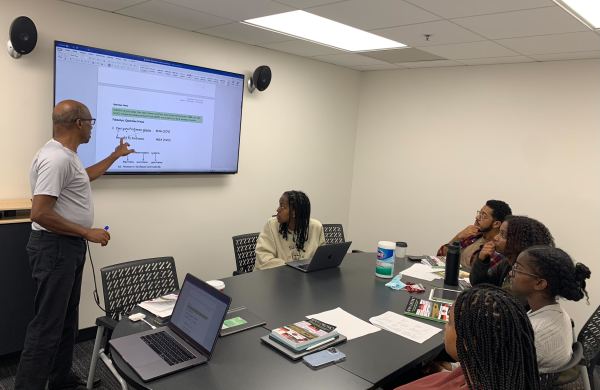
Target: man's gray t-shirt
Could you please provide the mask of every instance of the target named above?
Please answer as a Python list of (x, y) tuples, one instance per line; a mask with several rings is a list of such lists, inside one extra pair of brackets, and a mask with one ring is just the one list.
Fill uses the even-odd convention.
[[(52, 138), (37, 153), (33, 160), (30, 173), (30, 182), (33, 195), (49, 195), (57, 198), (54, 209), (58, 214), (69, 221), (87, 228), (92, 228), (94, 214), (89, 177), (77, 154)], [(48, 230), (33, 221), (32, 230)]]

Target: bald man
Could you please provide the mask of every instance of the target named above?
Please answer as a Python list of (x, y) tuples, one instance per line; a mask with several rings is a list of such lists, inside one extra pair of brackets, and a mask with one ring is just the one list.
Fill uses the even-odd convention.
[(15, 389), (44, 390), (48, 383), (48, 390), (69, 389), (85, 389), (84, 381), (75, 376), (71, 370), (74, 345), (78, 328), (78, 313), (82, 276), (86, 253), (86, 241), (107, 245), (110, 239), (109, 233), (102, 228), (93, 228), (93, 207), (90, 182), (101, 176), (117, 159), (134, 152), (122, 138), (112, 155), (85, 170), (77, 154), (78, 145), (89, 142), (95, 120), (86, 106), (77, 101), (65, 100), (55, 106), (52, 114), (53, 126), (53, 138), (44, 145), (34, 157), (30, 172), (30, 177), (33, 200), (31, 213), (32, 229), (27, 247), (32, 277), (35, 283), (34, 316), (27, 329), (27, 333), (15, 382)]

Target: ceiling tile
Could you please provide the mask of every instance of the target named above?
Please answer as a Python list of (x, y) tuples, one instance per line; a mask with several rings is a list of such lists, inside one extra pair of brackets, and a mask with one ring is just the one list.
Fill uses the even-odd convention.
[(426, 51), (445, 58), (452, 59), (466, 59), (475, 58), (496, 57), (515, 56), (519, 54), (503, 47), (491, 41), (482, 41), (480, 42), (463, 43), (457, 44), (423, 47), (421, 50)]
[(149, 0), (105, 0), (101, 1), (93, 0), (63, 0), (64, 2), (76, 4), (93, 8), (109, 11), (115, 11), (131, 6), (135, 4), (142, 3)]
[(341, 1), (342, 0), (274, 0), (277, 2), (298, 9), (302, 9), (333, 3)]
[[(373, 33), (408, 45), (414, 47), (419, 47), (455, 43), (471, 42), (485, 40), (485, 38), (477, 34), (471, 32), (449, 21), (439, 21), (429, 22), (372, 31)], [(430, 34), (429, 40), (426, 39), (425, 34)]]
[(474, 59), (456, 60), (459, 62), (466, 65), (474, 65), (497, 64), (521, 63), (526, 62), (535, 62), (535, 60), (526, 56), (513, 56), (509, 57), (500, 57), (482, 58)]
[(555, 5), (552, 0), (441, 0), (405, 0), (411, 3), (442, 17), (447, 18), (452, 18), (479, 15), (535, 8), (540, 7), (551, 6)]
[(399, 0), (373, 0), (369, 1), (361, 0), (350, 0), (308, 9), (305, 11), (327, 18), (358, 28), (366, 30), (370, 30), (424, 22), (441, 19), (440, 18), (412, 5)]
[(552, 34), (582, 31), (590, 31), (587, 27), (558, 6), (550, 7), (488, 15), (478, 16), (465, 18), (453, 19), (454, 22), (486, 37), (490, 39), (497, 39)]
[(530, 56), (537, 60), (542, 61), (567, 60), (586, 59), (600, 59), (600, 50), (598, 51), (579, 52), (565, 53), (543, 54)]
[(206, 29), (199, 30), (200, 33), (254, 45), (266, 44), (280, 42), (288, 41), (292, 38), (286, 35), (243, 24), (239, 22)]
[(200, 1), (196, 0), (164, 0), (171, 3), (186, 7), (210, 14), (233, 20), (239, 21), (264, 16), (291, 11), (293, 8), (274, 1), (266, 0), (204, 0)]
[(585, 32), (563, 34), (549, 35), (521, 38), (504, 39), (496, 41), (500, 44), (522, 54), (528, 55), (537, 54), (545, 54), (584, 51), (593, 51), (600, 50), (600, 36), (591, 31)]
[(414, 48), (403, 48), (399, 49), (385, 50), (365, 52), (361, 53), (362, 55), (389, 63), (413, 62), (416, 61), (427, 61), (445, 59), (436, 55)]
[(277, 43), (265, 44), (260, 46), (272, 49), (297, 55), (302, 56), (312, 56), (336, 54), (344, 53), (343, 51), (326, 46), (302, 40), (297, 39), (289, 41)]
[(456, 61), (448, 60), (437, 60), (433, 61), (411, 62), (396, 64), (406, 68), (421, 68), (438, 67), (459, 66), (464, 65)]
[(352, 66), (351, 68), (356, 70), (365, 71), (387, 70), (399, 69), (403, 69), (404, 68), (400, 66), (395, 64), (377, 64), (373, 65), (362, 65)]
[(153, 0), (118, 11), (119, 14), (125, 15), (182, 29), (192, 31), (204, 28), (230, 23), (232, 21), (215, 16), (206, 14), (187, 8), (173, 5), (156, 0)]
[(358, 54), (350, 53), (345, 54), (340, 54), (321, 56), (317, 56), (311, 57), (314, 59), (339, 65), (344, 66), (371, 65), (383, 65), (387, 63), (381, 61)]

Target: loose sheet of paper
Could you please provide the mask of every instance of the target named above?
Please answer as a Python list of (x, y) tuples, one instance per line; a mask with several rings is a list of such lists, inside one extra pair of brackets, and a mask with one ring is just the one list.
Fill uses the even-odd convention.
[(339, 307), (334, 309), (320, 313), (306, 316), (309, 318), (314, 318), (323, 322), (336, 326), (336, 330), (350, 340), (375, 332), (380, 331), (381, 329), (345, 311)]
[(418, 263), (416, 263), (407, 269), (400, 272), (403, 276), (411, 277), (423, 280), (430, 281), (441, 278), (442, 277), (434, 273), (440, 269), (435, 269), (429, 265)]
[(372, 317), (369, 321), (373, 324), (394, 333), (418, 343), (422, 343), (441, 331), (441, 329), (406, 317), (402, 315), (389, 311), (388, 311), (378, 316)]

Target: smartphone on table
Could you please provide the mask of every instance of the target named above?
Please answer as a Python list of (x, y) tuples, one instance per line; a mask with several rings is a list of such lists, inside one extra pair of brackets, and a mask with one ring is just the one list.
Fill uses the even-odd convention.
[(346, 355), (338, 350), (334, 347), (326, 349), (303, 357), (303, 362), (310, 367), (314, 369), (320, 368), (343, 361), (346, 357)]

